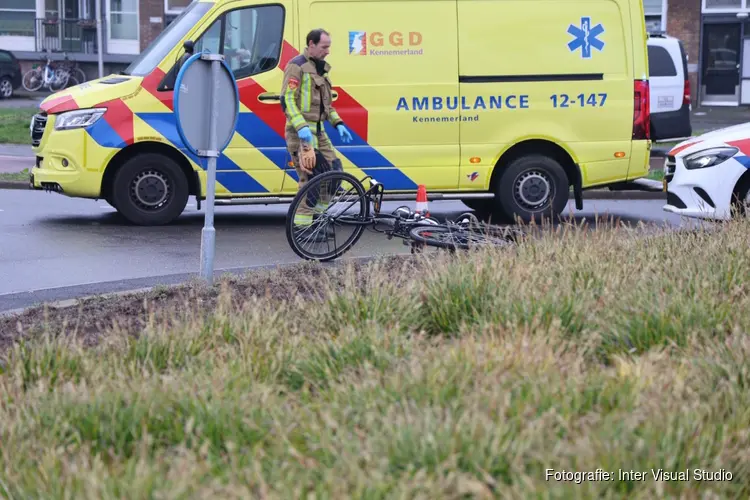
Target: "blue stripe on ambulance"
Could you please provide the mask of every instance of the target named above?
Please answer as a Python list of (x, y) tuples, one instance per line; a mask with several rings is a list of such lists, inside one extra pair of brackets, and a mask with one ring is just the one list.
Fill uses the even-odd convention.
[(352, 163), (366, 174), (371, 176), (379, 182), (388, 190), (417, 190), (417, 184), (365, 141), (360, 138), (353, 130), (349, 129), (353, 140), (347, 144), (343, 143), (338, 132), (329, 122), (325, 122), (325, 129), (333, 145)]
[(240, 113), (238, 119), (236, 131), (238, 133), (272, 162), (282, 170), (287, 170), (287, 162), (291, 160), (287, 150), (285, 138), (281, 136), (269, 126), (254, 113)]
[[(373, 176), (389, 190), (413, 190), (417, 188), (416, 184), (375, 149), (351, 130), (352, 142), (346, 145), (342, 142), (337, 131), (326, 121), (325, 127), (332, 144), (350, 161), (367, 175)], [(299, 180), (295, 170), (287, 168), (288, 156), (285, 139), (272, 129), (256, 115), (252, 113), (240, 113), (237, 126), (237, 132), (271, 161), (295, 180)], [(217, 163), (217, 180), (232, 193), (264, 193), (269, 191), (230, 159), (222, 154)], [(206, 164), (184, 147), (176, 128), (175, 114), (171, 113), (135, 113), (142, 119), (205, 170)], [(125, 143), (106, 121), (100, 120), (88, 129), (89, 134), (101, 147), (120, 148), (125, 147)]]
[[(216, 177), (217, 181), (232, 193), (265, 193), (269, 191), (223, 153), (218, 159)], [(205, 170), (207, 169), (207, 161), (196, 156), (185, 147), (177, 131), (175, 114), (171, 113), (137, 113), (135, 114), (162, 135), (184, 154)]]
[(102, 118), (98, 120), (93, 124), (86, 128), (86, 130), (89, 135), (99, 146), (109, 148), (123, 148), (127, 145), (125, 142), (106, 120)]

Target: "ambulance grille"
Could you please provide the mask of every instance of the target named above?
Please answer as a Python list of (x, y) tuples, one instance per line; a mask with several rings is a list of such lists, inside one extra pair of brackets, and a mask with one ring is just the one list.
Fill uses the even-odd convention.
[(30, 129), (31, 141), (33, 147), (37, 147), (41, 142), (45, 129), (47, 121), (47, 117), (46, 114), (36, 114), (32, 117)]

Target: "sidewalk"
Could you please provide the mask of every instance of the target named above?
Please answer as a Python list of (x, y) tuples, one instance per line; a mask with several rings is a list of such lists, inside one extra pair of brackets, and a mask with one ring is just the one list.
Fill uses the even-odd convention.
[(0, 158), (7, 157), (13, 157), (34, 158), (34, 154), (31, 148), (31, 144), (0, 144)]
[(14, 96), (9, 99), (4, 99), (0, 100), (0, 109), (30, 108), (37, 107), (47, 96), (52, 94), (49, 92), (45, 93), (41, 92), (37, 92), (31, 93), (22, 88), (14, 90)]
[(750, 122), (750, 108), (742, 107), (701, 107), (693, 110), (691, 118), (694, 134), (696, 135), (721, 128), (743, 123)]

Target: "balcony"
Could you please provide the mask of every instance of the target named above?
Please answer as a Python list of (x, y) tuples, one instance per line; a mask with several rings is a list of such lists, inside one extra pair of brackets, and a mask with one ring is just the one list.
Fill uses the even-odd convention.
[[(36, 18), (35, 23), (35, 52), (66, 52), (92, 55), (97, 54), (98, 50), (95, 19), (68, 19), (48, 18), (44, 19)], [(102, 39), (106, 41), (106, 24), (103, 20), (102, 25), (103, 34)]]

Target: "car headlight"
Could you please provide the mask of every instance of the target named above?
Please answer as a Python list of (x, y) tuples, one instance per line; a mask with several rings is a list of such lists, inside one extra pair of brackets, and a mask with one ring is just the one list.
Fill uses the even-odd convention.
[(87, 127), (91, 125), (101, 118), (106, 111), (104, 108), (95, 108), (91, 109), (83, 109), (60, 113), (55, 121), (55, 130), (67, 130)]
[(718, 165), (731, 158), (740, 150), (735, 147), (717, 147), (691, 154), (684, 159), (684, 165), (688, 170), (706, 168)]

